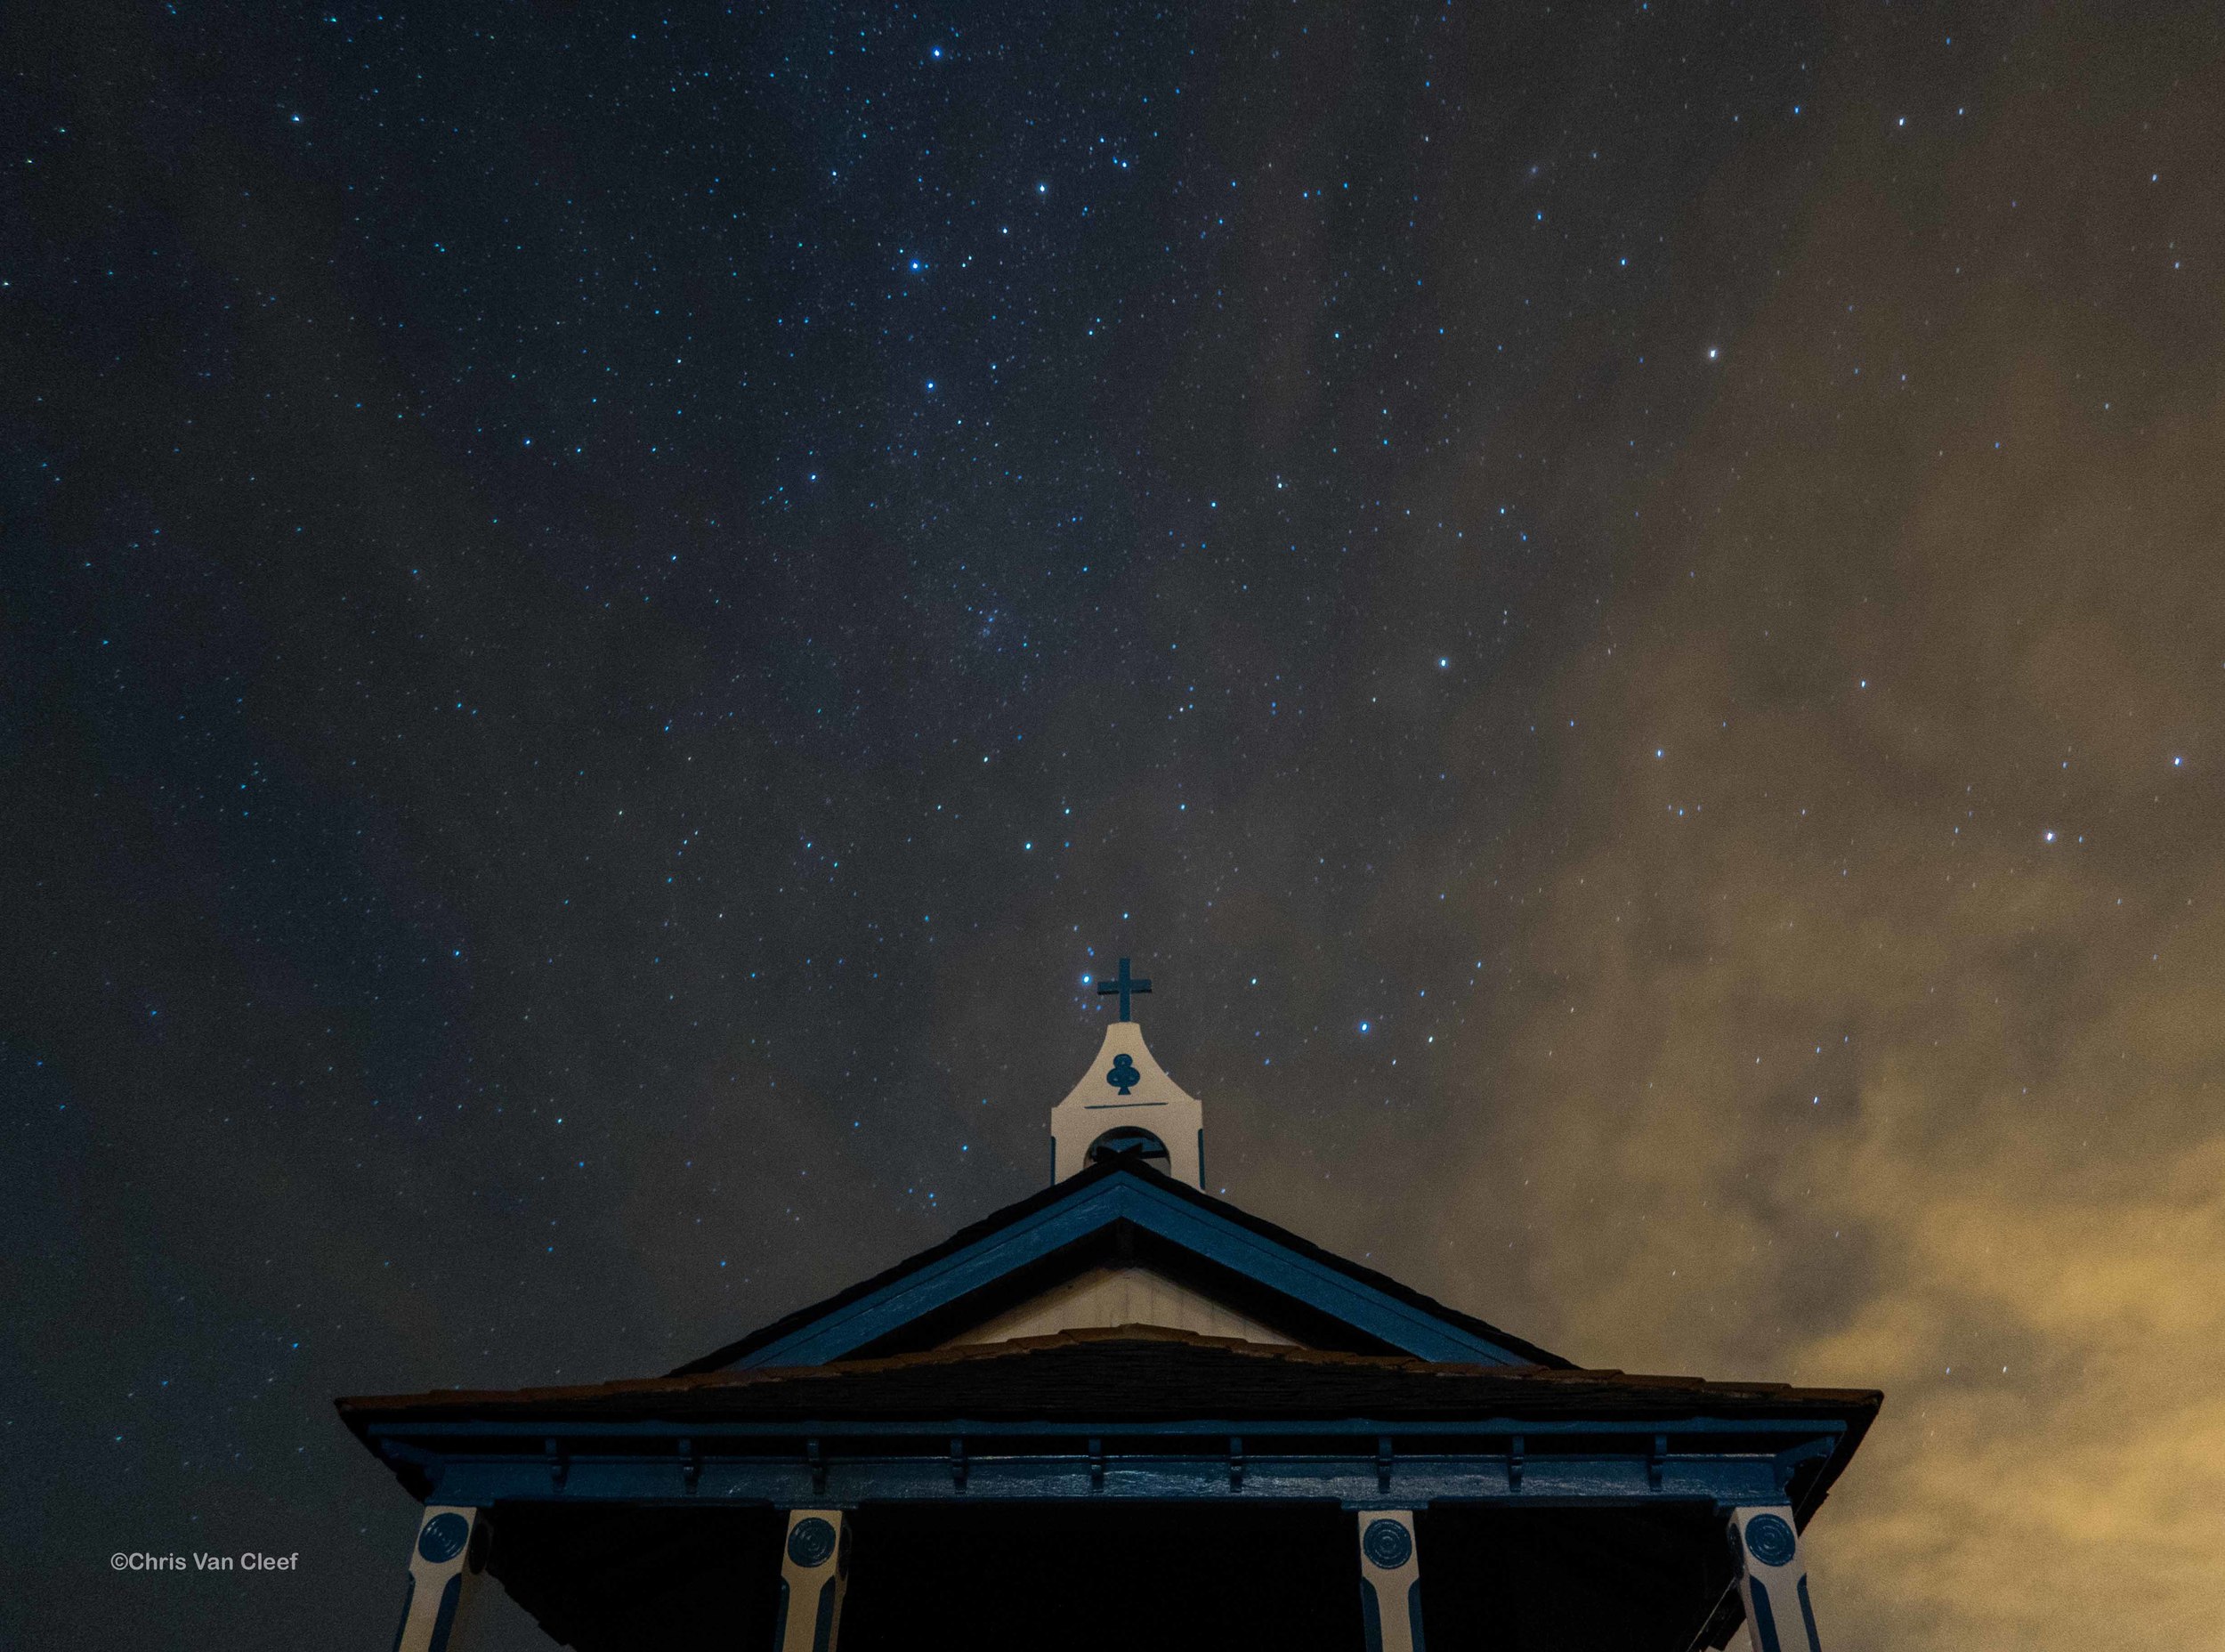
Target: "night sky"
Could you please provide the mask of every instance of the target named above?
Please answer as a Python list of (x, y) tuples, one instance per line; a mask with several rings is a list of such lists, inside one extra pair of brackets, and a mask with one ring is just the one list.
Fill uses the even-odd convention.
[[(2191, 1647), (2214, 1636), (2225, 1455), (2225, 29), (2217, 6), (1056, 7), (124, 6), (33, 0), (0, 21), (0, 1641), (28, 1647), (387, 1646), (415, 1505), (335, 1419), (334, 1396), (653, 1375), (1040, 1187), (1049, 1109), (1091, 1060), (1107, 1010), (1088, 977), (1131, 954), (1153, 1052), (1205, 1104), (1212, 1190), (1589, 1365), (1884, 1388), (1888, 1408), (1810, 1541), (1821, 1627), (1837, 1648)], [(114, 1575), (112, 1551), (300, 1552), (286, 1577)], [(495, 1590), (480, 1646), (546, 1644)]]

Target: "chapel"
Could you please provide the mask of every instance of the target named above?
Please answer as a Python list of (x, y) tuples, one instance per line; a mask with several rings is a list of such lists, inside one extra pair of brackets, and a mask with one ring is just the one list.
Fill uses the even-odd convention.
[(582, 1386), (341, 1399), (342, 1419), (419, 1504), (396, 1652), (465, 1652), (473, 1592), (498, 1584), (559, 1644), (589, 1651), (881, 1652), (936, 1640), (979, 1648), (1303, 1649), (1695, 1652), (1744, 1634), (1752, 1652), (1822, 1652), (1802, 1538), (1879, 1409), (1879, 1393), (1588, 1369), (1206, 1193), (1203, 1108), (1153, 1058), (1130, 1011), (1149, 986), (1122, 960), (1101, 1049), (1050, 1116), (1050, 1185), (888, 1268), (658, 1377)]

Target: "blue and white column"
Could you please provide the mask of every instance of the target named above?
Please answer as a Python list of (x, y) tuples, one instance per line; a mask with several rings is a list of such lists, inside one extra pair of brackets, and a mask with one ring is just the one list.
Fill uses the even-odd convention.
[(1740, 1585), (1745, 1606), (1750, 1643), (1754, 1652), (1822, 1652), (1792, 1510), (1783, 1506), (1735, 1509), (1731, 1515), (1730, 1537), (1740, 1565)]
[(409, 1561), (409, 1590), (393, 1652), (452, 1652), (458, 1626), (484, 1566), (488, 1533), (484, 1511), (472, 1507), (429, 1504), (425, 1508)]
[(835, 1652), (848, 1575), (852, 1516), (844, 1510), (790, 1510), (782, 1556), (780, 1615), (774, 1641), (775, 1652)]
[(1367, 1652), (1425, 1652), (1413, 1512), (1406, 1510), (1362, 1510), (1357, 1514), (1361, 1560), (1362, 1610)]

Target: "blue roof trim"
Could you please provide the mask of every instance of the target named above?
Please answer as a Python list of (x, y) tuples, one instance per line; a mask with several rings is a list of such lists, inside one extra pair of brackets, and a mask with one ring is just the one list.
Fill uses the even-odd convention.
[(821, 1365), (839, 1359), (901, 1330), (904, 1326), (1123, 1218), (1168, 1242), (1235, 1271), (1418, 1358), (1510, 1365), (1533, 1364), (1533, 1357), (1453, 1324), (1235, 1223), (1139, 1176), (1101, 1178), (958, 1250), (806, 1322), (733, 1359), (729, 1369)]

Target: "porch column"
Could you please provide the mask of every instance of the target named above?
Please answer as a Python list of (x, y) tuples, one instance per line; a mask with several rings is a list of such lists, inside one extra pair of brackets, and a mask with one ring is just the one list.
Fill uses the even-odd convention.
[(484, 1567), (488, 1532), (484, 1511), (469, 1506), (427, 1505), (424, 1510), (409, 1565), (409, 1581), (402, 1617), (393, 1652), (449, 1652), (458, 1624)]
[(850, 1514), (846, 1510), (797, 1510), (789, 1511), (781, 1566), (781, 1601), (774, 1652), (835, 1652), (847, 1578), (851, 1540)]
[(1376, 1509), (1357, 1511), (1357, 1532), (1361, 1559), (1361, 1601), (1367, 1652), (1425, 1652), (1413, 1511)]
[(1740, 1564), (1740, 1585), (1745, 1606), (1750, 1644), (1754, 1652), (1821, 1652), (1793, 1512), (1789, 1507), (1737, 1508), (1731, 1512), (1730, 1538)]

